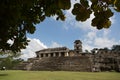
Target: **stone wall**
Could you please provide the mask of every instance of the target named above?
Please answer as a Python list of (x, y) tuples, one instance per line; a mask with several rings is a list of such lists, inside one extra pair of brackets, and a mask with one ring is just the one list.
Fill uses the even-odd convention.
[(119, 67), (120, 63), (120, 53), (118, 50), (117, 52), (115, 51), (101, 49), (97, 52), (98, 53), (94, 55), (93, 61), (94, 65), (93, 63), (95, 69), (98, 71), (110, 71), (115, 70), (116, 71), (120, 71), (120, 65)]
[(53, 71), (51, 70), (56, 71), (62, 71), (60, 70), (67, 71), (91, 71), (91, 66), (92, 68), (91, 63), (88, 57), (82, 56), (75, 56), (77, 57), (73, 56), (75, 57), (58, 57), (46, 58), (42, 58), (38, 61), (34, 62), (31, 69), (29, 70), (46, 70)]

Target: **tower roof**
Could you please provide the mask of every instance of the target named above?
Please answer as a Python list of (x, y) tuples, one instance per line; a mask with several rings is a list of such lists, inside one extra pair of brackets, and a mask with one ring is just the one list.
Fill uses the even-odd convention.
[(83, 43), (79, 40), (75, 40), (74, 43)]

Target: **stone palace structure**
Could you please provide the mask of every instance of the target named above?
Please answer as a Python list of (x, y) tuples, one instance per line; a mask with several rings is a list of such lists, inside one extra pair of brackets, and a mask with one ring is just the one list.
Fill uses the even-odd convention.
[(75, 40), (74, 44), (74, 48), (75, 49), (71, 50), (66, 47), (64, 47), (50, 48), (41, 50), (36, 52), (36, 57), (34, 58), (29, 58), (28, 61), (25, 61), (16, 66), (14, 69), (25, 70), (38, 70), (43, 71), (41, 70), (52, 71), (85, 71), (89, 72), (94, 71), (120, 71), (120, 45), (119, 48), (116, 50), (100, 49), (94, 49), (90, 52), (83, 52), (82, 49), (82, 42), (79, 40)]

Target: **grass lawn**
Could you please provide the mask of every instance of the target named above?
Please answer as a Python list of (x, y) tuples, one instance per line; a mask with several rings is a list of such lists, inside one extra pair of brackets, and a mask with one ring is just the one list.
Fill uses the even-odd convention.
[(112, 72), (77, 72), (61, 71), (52, 71), (54, 72), (48, 71), (18, 71), (20, 70), (16, 71), (11, 71), (7, 70), (9, 71), (0, 71), (0, 80), (120, 80), (120, 73)]

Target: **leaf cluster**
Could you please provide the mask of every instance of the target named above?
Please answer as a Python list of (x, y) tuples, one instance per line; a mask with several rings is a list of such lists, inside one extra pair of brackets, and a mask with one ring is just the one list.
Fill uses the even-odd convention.
[[(15, 52), (19, 52), (21, 49), (25, 49), (28, 44), (29, 40), (27, 40), (26, 34), (28, 33), (33, 34), (36, 29), (35, 26), (35, 24), (42, 22), (47, 17), (49, 17), (57, 15), (57, 19), (65, 20), (65, 17), (63, 13), (63, 10), (69, 9), (71, 5), (70, 2), (70, 0), (0, 0), (0, 49), (5, 50), (11, 50)], [(9, 40), (13, 41), (13, 44), (9, 44), (8, 41)]]
[(73, 9), (72, 12), (73, 15), (76, 15), (76, 20), (79, 21), (86, 21), (89, 17), (90, 19), (90, 14), (93, 12), (90, 10), (90, 6), (88, 5), (88, 1), (86, 0), (80, 0), (80, 3), (77, 3), (75, 4)]
[[(56, 20), (60, 20), (64, 21), (65, 19), (65, 13), (64, 15), (65, 10), (67, 10), (71, 8), (71, 0), (0, 0), (0, 49), (4, 51), (5, 50), (11, 50), (15, 52), (19, 52), (21, 49), (25, 49), (28, 44), (29, 40), (27, 40), (26, 34), (28, 33), (32, 34), (34, 33), (36, 29), (35, 25), (39, 23), (44, 21), (47, 17), (56, 16)], [(91, 23), (91, 25), (97, 28), (98, 29), (109, 28), (111, 25), (110, 17), (114, 16), (113, 15), (113, 10), (120, 12), (120, 0), (79, 0), (79, 2), (74, 4), (74, 6), (72, 10), (72, 14), (75, 15), (77, 21), (85, 21), (91, 17), (89, 16), (93, 13), (95, 17), (93, 19)], [(13, 44), (8, 43), (9, 40), (13, 41)]]
[[(72, 14), (76, 16), (76, 20), (79, 21), (85, 21), (91, 17), (89, 16), (93, 13), (95, 17), (92, 19), (91, 24), (93, 26), (97, 28), (98, 29), (109, 28), (111, 25), (110, 17), (114, 16), (113, 15), (113, 9), (118, 12), (120, 11), (120, 0), (90, 0), (90, 1), (88, 0), (80, 0), (80, 1), (79, 3), (75, 3), (74, 6), (74, 8), (72, 10)], [(90, 3), (91, 2), (91, 5)]]

